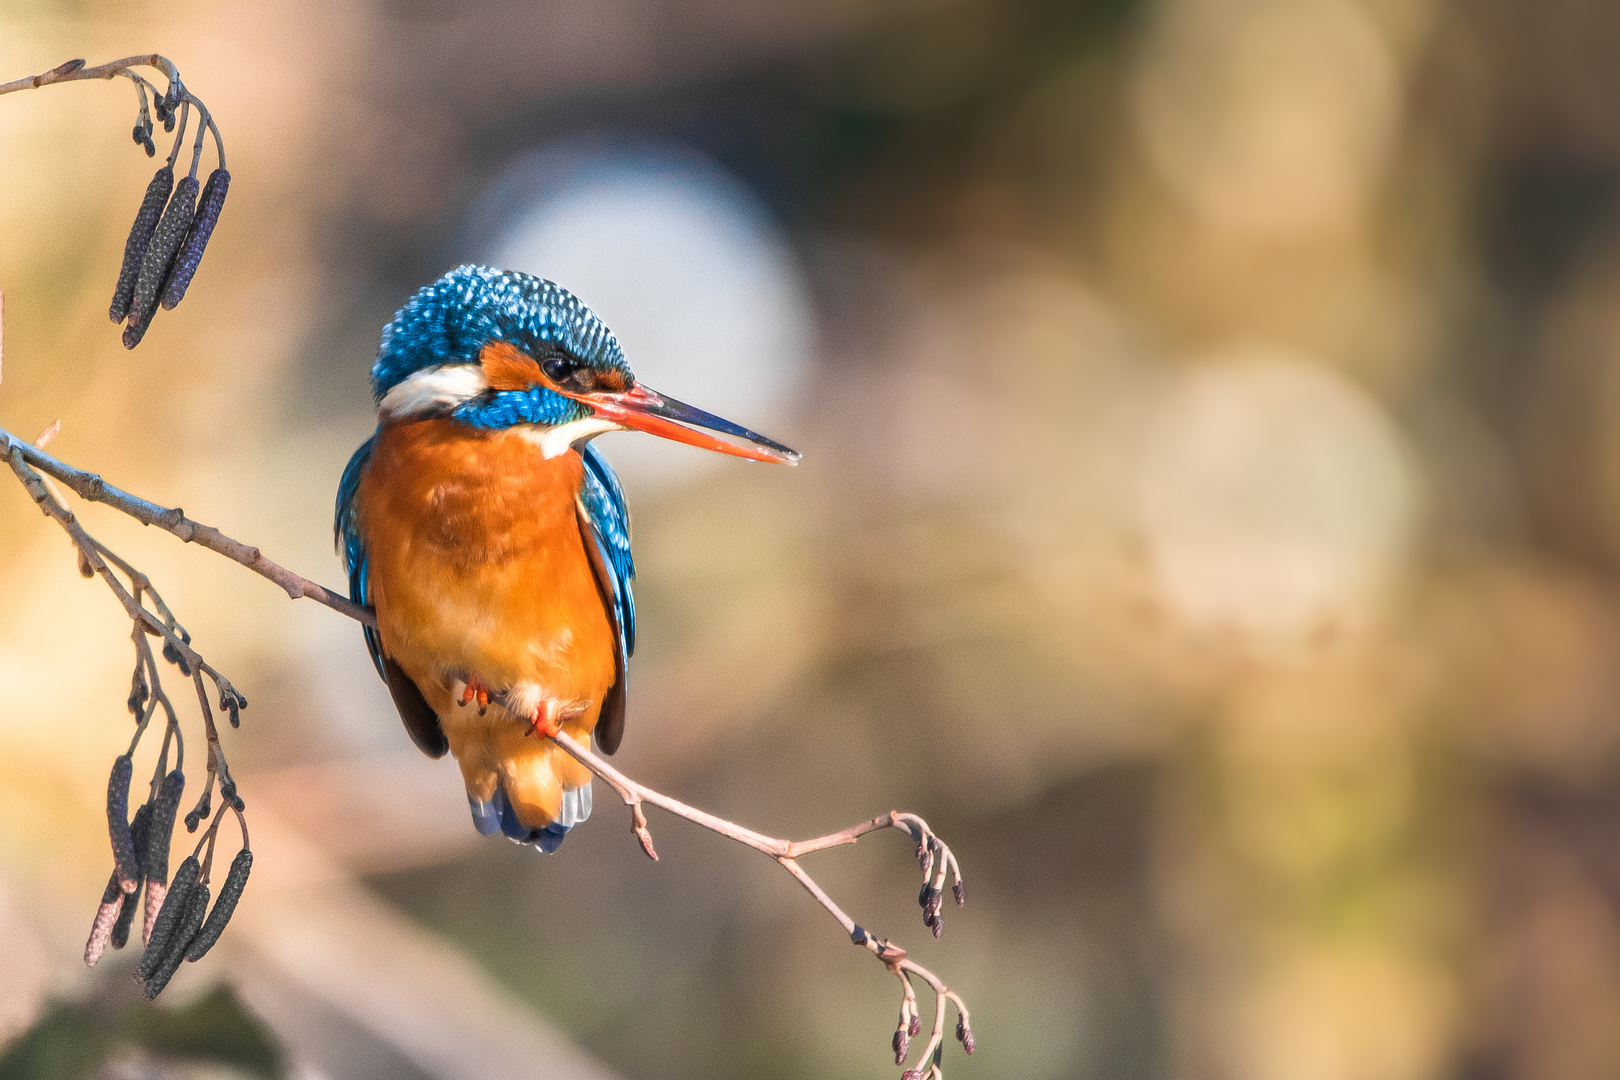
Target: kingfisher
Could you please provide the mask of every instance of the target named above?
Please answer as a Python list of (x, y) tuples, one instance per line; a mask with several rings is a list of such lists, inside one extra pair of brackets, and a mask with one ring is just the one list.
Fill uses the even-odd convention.
[(626, 667), (636, 640), (628, 509), (617, 477), (590, 441), (607, 431), (636, 430), (753, 461), (795, 464), (801, 455), (782, 444), (648, 388), (635, 378), (614, 335), (582, 301), (551, 281), (522, 273), (464, 264), (415, 293), (385, 327), (371, 375), (378, 429), (352, 456), (339, 483), (334, 532), (355, 602), (374, 608), (377, 626), (364, 628), (366, 647), (414, 744), (433, 759), (450, 752), (460, 767), (476, 829), (550, 852), (591, 812), (591, 773), (548, 737), (569, 738), (612, 755), (624, 736)]

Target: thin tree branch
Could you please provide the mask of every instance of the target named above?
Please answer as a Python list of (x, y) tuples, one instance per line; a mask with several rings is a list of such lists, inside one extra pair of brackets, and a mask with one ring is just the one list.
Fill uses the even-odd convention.
[(101, 502), (147, 525), (161, 527), (187, 543), (194, 543), (229, 558), (280, 586), (290, 598), (310, 598), (368, 626), (376, 626), (374, 613), (343, 596), (293, 572), (266, 558), (258, 548), (242, 543), (214, 528), (189, 519), (180, 508), (165, 508), (105, 482), (101, 476), (71, 467), (0, 427), (0, 446), (9, 458), (19, 451), (25, 463), (51, 476), (88, 501)]
[(186, 89), (173, 62), (160, 54), (143, 54), (129, 57), (93, 67), (86, 67), (83, 59), (70, 60), (50, 71), (0, 84), (0, 95), (61, 83), (91, 80), (109, 80), (121, 76), (128, 78), (140, 85), (145, 81), (130, 68), (149, 67), (162, 71), (176, 90), (176, 102), (189, 101), (199, 109), (203, 124), (214, 138), (220, 169), (226, 167), (222, 138), (211, 114), (202, 101)]

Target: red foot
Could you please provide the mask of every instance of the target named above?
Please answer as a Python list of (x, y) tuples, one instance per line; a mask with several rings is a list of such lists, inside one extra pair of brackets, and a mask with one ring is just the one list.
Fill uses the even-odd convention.
[(554, 737), (561, 733), (561, 723), (557, 703), (549, 700), (541, 703), (529, 717), (529, 726), (525, 734), (535, 736)]
[(529, 716), (529, 727), (524, 734), (548, 737), (554, 737), (560, 734), (563, 723), (577, 719), (587, 711), (589, 703), (567, 702), (548, 699), (542, 702)]
[(490, 699), (490, 692), (475, 675), (468, 675), (466, 681), (464, 692), (459, 703), (464, 706), (469, 704), (476, 700), (481, 716), (487, 707)]

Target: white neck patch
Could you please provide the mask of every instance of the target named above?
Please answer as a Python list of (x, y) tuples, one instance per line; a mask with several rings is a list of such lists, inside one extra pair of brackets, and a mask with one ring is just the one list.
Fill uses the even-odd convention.
[(556, 458), (577, 444), (602, 433), (619, 429), (619, 425), (608, 419), (593, 416), (554, 426), (522, 425), (515, 429), (520, 436), (538, 445), (545, 459)]
[(456, 407), (481, 393), (489, 387), (482, 367), (475, 364), (458, 364), (416, 371), (390, 389), (383, 398), (378, 407), (380, 417), (385, 420), (404, 420), (430, 413), (440, 413)]

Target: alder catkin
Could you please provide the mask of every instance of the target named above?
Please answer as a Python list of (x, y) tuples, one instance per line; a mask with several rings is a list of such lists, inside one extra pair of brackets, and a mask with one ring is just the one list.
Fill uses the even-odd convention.
[(140, 264), (123, 339), (126, 348), (132, 349), (140, 342), (158, 308), (158, 298), (173, 259), (194, 219), (198, 187), (195, 177), (187, 176), (178, 183), (153, 233)]
[(177, 869), (172, 885), (168, 890), (148, 938), (146, 948), (135, 976), (138, 981), (146, 981), (158, 970), (173, 944), (178, 926), (188, 913), (191, 894), (198, 885), (200, 866), (195, 855), (186, 857)]
[(127, 944), (133, 917), (139, 905), (136, 894), (124, 894), (120, 902), (120, 909), (109, 938), (109, 942), (114, 949), (121, 949)]
[(161, 297), (161, 304), (164, 309), (172, 309), (183, 299), (219, 217), (228, 190), (230, 175), (226, 169), (216, 169), (210, 175), (200, 197), (194, 219), (174, 260)]
[[(114, 949), (122, 949), (127, 943), (132, 920), (139, 905), (135, 893), (126, 894), (110, 937), (110, 943)], [(145, 803), (137, 810), (131, 825), (131, 833), (143, 881), (145, 876), (144, 855), (152, 812), (151, 803)]]
[(189, 893), (187, 907), (183, 920), (175, 929), (169, 946), (158, 966), (144, 981), (143, 992), (148, 1000), (154, 999), (165, 987), (186, 956), (188, 947), (202, 925), (207, 908), (210, 890), (207, 885), (198, 883)]
[(109, 780), (107, 799), (107, 813), (110, 839), (122, 890), (128, 894), (139, 888), (140, 869), (128, 814), (128, 797), (132, 771), (132, 759), (127, 753), (116, 758)]
[(166, 776), (155, 799), (144, 854), (144, 869), (147, 882), (167, 883), (169, 851), (175, 819), (184, 788), (184, 774), (176, 768)]
[(111, 876), (94, 919), (91, 932), (85, 948), (84, 959), (87, 966), (94, 966), (103, 954), (118, 920), (125, 900), (118, 875), (115, 871)]
[(157, 171), (149, 185), (127, 240), (121, 271), (109, 311), (110, 318), (114, 323), (122, 322), (129, 312), (143, 258), (174, 185), (173, 166), (166, 165)]
[(234, 858), (213, 908), (186, 951), (185, 960), (195, 962), (205, 955), (223, 932), (245, 887), (251, 868), (253, 856), (251, 850), (243, 849)]
[(143, 940), (150, 941), (156, 921), (167, 894), (168, 866), (173, 829), (178, 807), (184, 788), (184, 776), (181, 770), (175, 769), (166, 776), (152, 805), (153, 811), (144, 850), (143, 867), (145, 874), (145, 908), (143, 924)]

